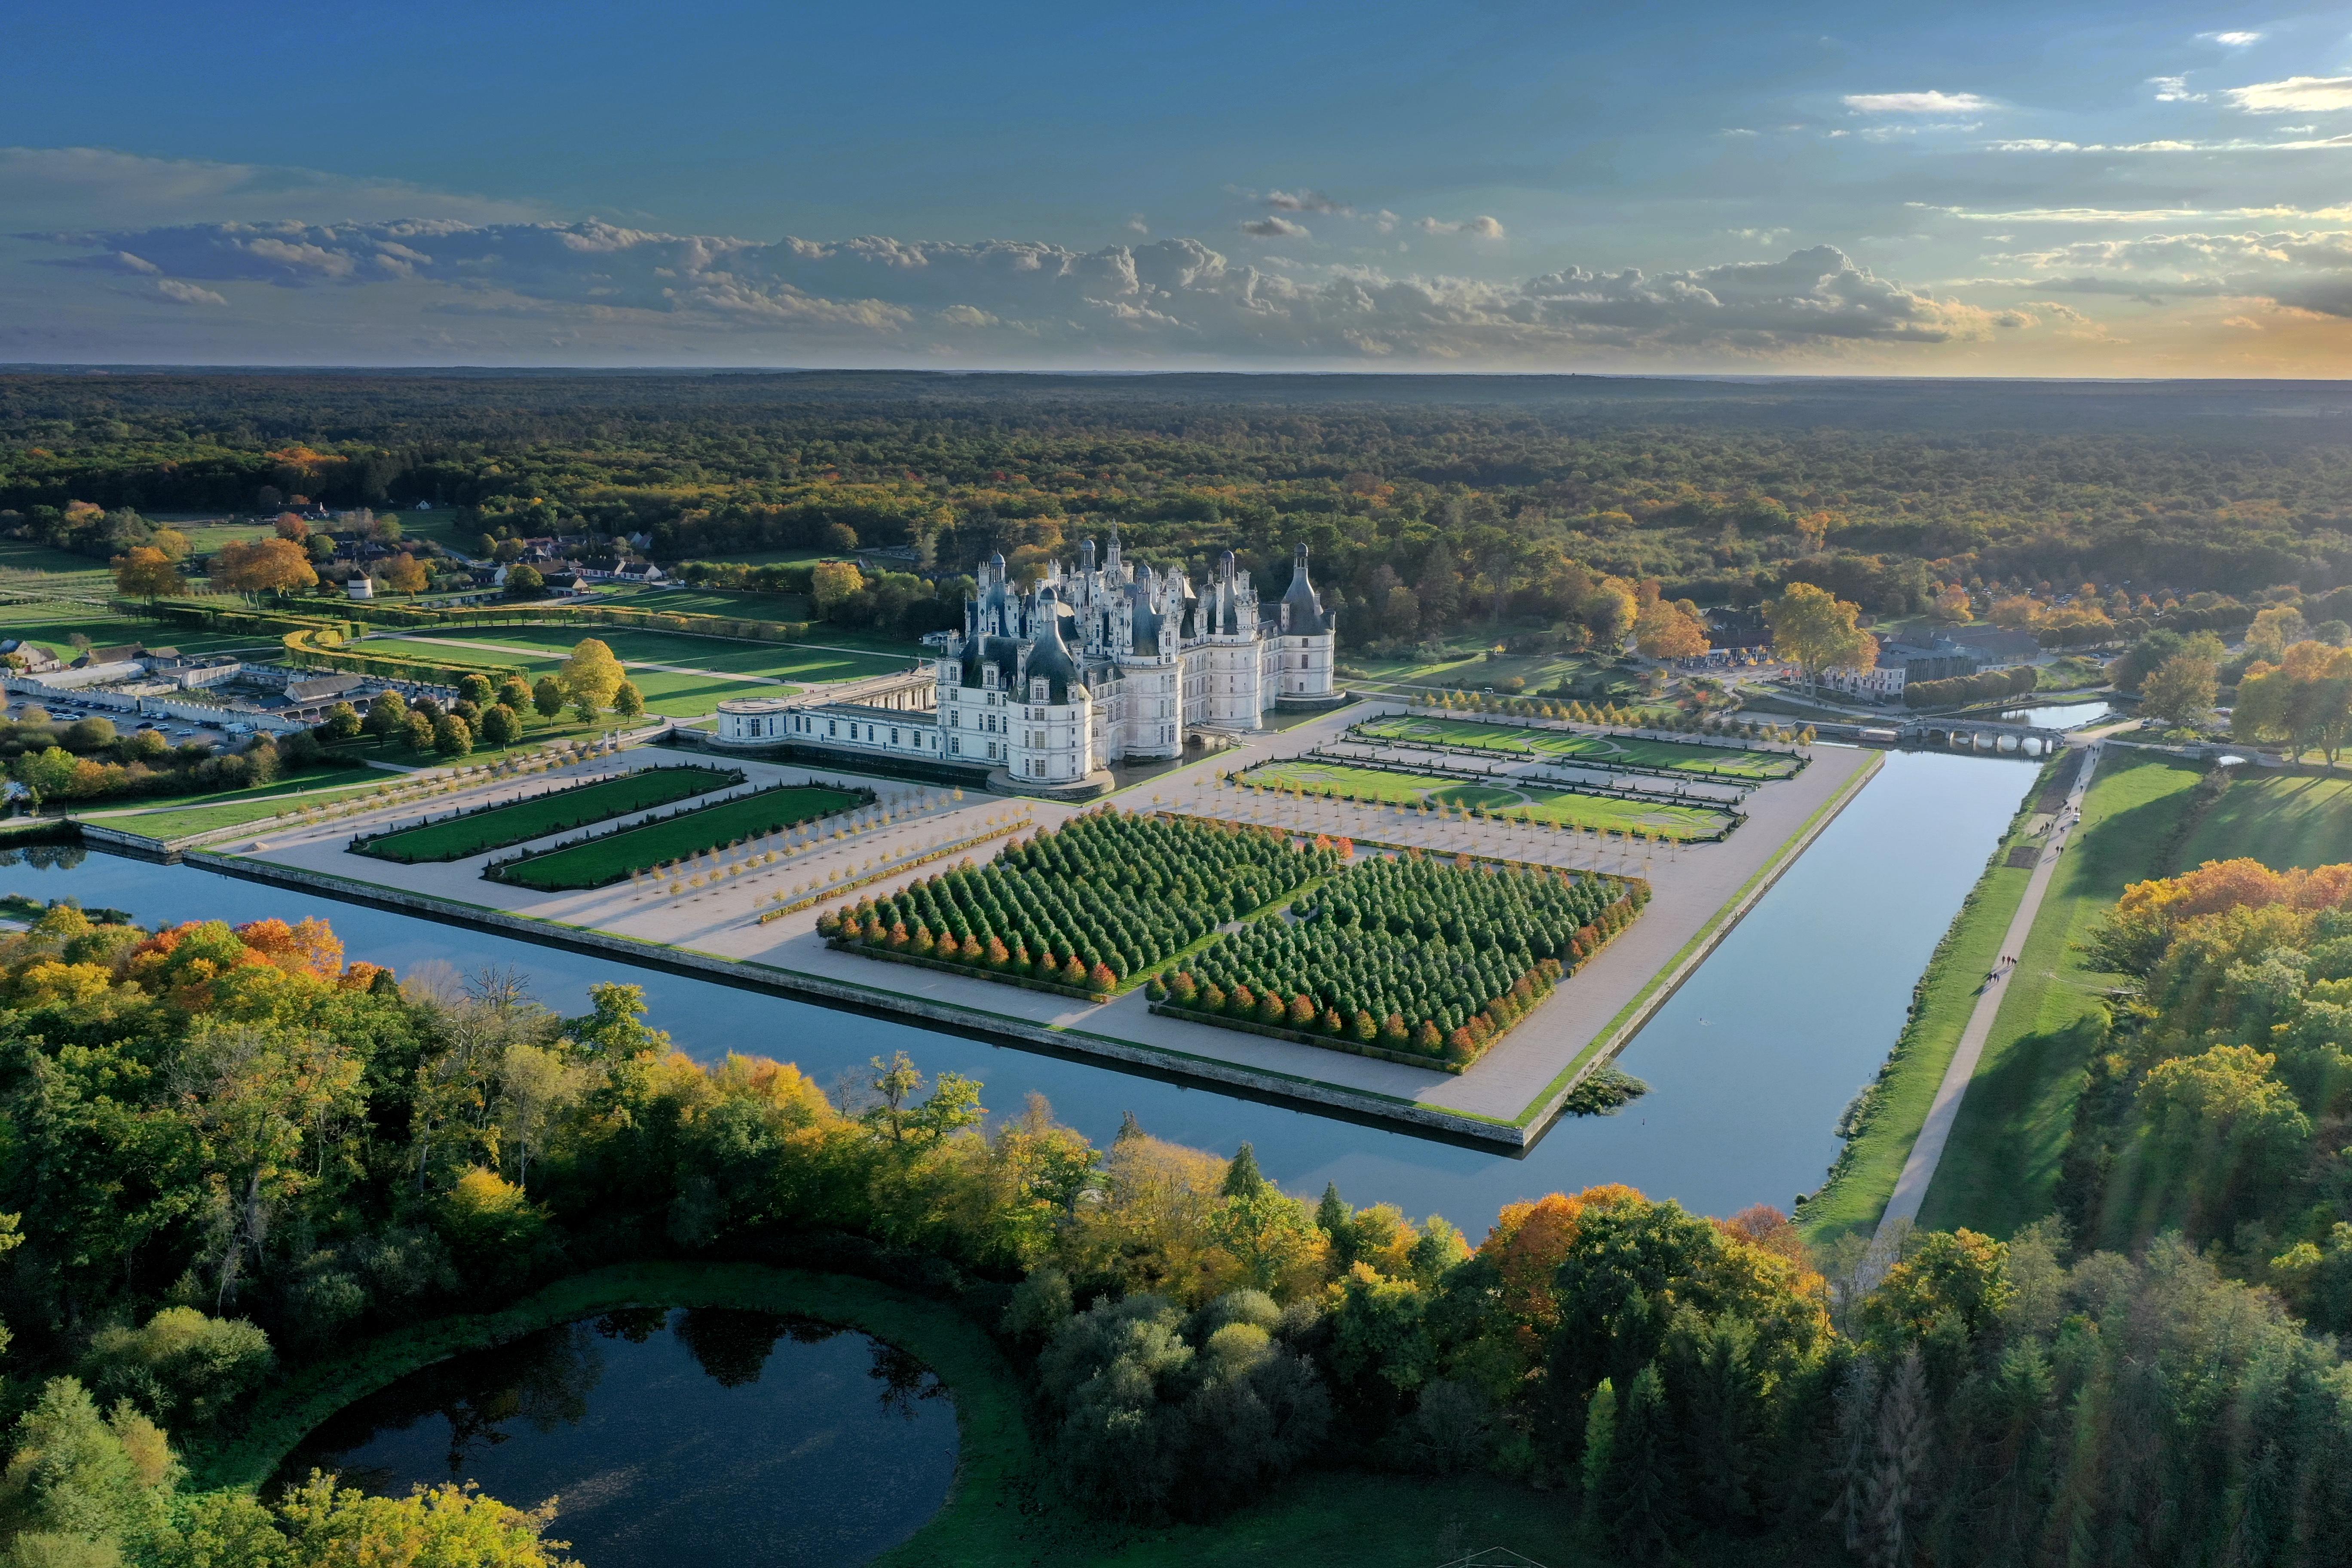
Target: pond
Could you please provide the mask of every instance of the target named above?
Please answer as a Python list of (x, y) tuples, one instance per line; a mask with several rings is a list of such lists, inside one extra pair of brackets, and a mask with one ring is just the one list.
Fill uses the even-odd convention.
[(585, 1013), (588, 984), (616, 978), (645, 986), (653, 1022), (706, 1061), (732, 1049), (778, 1056), (829, 1085), (899, 1048), (928, 1072), (953, 1070), (981, 1079), (992, 1112), (1018, 1115), (1027, 1093), (1044, 1093), (1062, 1119), (1107, 1147), (1128, 1110), (1154, 1135), (1223, 1152), (1250, 1140), (1267, 1175), (1310, 1200), (1335, 1180), (1352, 1203), (1394, 1202), (1414, 1215), (1441, 1213), (1477, 1239), (1503, 1204), (1602, 1182), (1623, 1182), (1706, 1214), (1727, 1215), (1760, 1201), (1784, 1207), (1817, 1184), (1839, 1147), (1833, 1128), (1844, 1105), (1873, 1078), (1901, 1028), (1915, 983), (2035, 775), (2032, 764), (2008, 757), (1924, 751), (1887, 752), (1884, 767), (1628, 1047), (1621, 1063), (1653, 1089), (1616, 1116), (1565, 1120), (1520, 1158), (1115, 1069), (1094, 1060), (1052, 1057), (479, 932), (181, 866), (163, 867), (89, 853), (72, 866), (0, 865), (0, 890), (124, 909), (146, 924), (205, 919), (328, 918), (345, 939), (350, 954), (409, 973), (425, 963), (509, 966), (529, 975), (540, 999), (569, 1014)]
[(698, 1568), (716, 1563), (798, 1564), (864, 1563), (913, 1534), (943, 1504), (955, 1473), (958, 1435), (953, 1407), (939, 1380), (908, 1356), (863, 1334), (782, 1315), (733, 1309), (651, 1309), (617, 1310), (433, 1364), (354, 1404), (310, 1436), (282, 1466), (272, 1488), (297, 1483), (315, 1468), (341, 1474), (342, 1483), (382, 1495), (405, 1496), (414, 1485), (476, 1481), (487, 1494), (520, 1508), (560, 1500), (552, 1535), (594, 1568)]

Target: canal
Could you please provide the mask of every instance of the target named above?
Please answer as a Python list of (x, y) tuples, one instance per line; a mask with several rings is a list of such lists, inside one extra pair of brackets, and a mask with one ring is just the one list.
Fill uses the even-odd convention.
[(1413, 1216), (1440, 1213), (1477, 1239), (1504, 1203), (1613, 1181), (1718, 1215), (1763, 1201), (1783, 1207), (1817, 1184), (1838, 1150), (1834, 1126), (1844, 1105), (1874, 1075), (1902, 1026), (1913, 985), (2035, 775), (2032, 763), (1995, 756), (1899, 751), (1629, 1046), (1620, 1062), (1652, 1089), (1616, 1116), (1563, 1120), (1531, 1152), (1514, 1157), (1005, 1047), (354, 905), (184, 866), (158, 866), (90, 852), (73, 866), (0, 865), (0, 891), (123, 909), (147, 926), (205, 919), (327, 918), (345, 939), (348, 954), (412, 973), (425, 965), (510, 967), (529, 975), (536, 996), (563, 1013), (584, 1013), (589, 984), (616, 979), (644, 985), (654, 1022), (702, 1060), (736, 1049), (793, 1060), (823, 1083), (846, 1079), (876, 1056), (904, 1048), (927, 1072), (954, 1070), (981, 1079), (992, 1111), (1016, 1114), (1033, 1090), (1097, 1144), (1107, 1144), (1129, 1110), (1153, 1135), (1223, 1152), (1251, 1141), (1268, 1176), (1309, 1199), (1333, 1180), (1352, 1203), (1394, 1202)]

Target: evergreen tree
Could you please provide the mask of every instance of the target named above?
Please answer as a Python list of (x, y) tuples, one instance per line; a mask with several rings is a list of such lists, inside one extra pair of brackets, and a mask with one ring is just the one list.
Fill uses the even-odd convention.
[(1262, 1194), (1269, 1186), (1257, 1166), (1252, 1144), (1245, 1142), (1240, 1145), (1225, 1173), (1222, 1189), (1223, 1195), (1231, 1198), (1254, 1199)]
[(1663, 1378), (1654, 1362), (1635, 1374), (1617, 1418), (1612, 1451), (1603, 1484), (1603, 1520), (1609, 1537), (1626, 1555), (1637, 1561), (1656, 1561), (1665, 1556), (1684, 1522), (1681, 1506), (1682, 1486), (1674, 1451), (1675, 1436)]
[(1580, 1472), (1582, 1489), (1582, 1521), (1589, 1531), (1599, 1533), (1603, 1526), (1608, 1478), (1614, 1459), (1616, 1400), (1612, 1381), (1603, 1377), (1593, 1390), (1587, 1405)]

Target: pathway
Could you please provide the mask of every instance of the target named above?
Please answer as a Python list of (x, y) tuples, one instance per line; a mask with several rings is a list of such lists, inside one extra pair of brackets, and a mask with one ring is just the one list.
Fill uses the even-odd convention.
[(2003, 961), (1983, 987), (1874, 1235), (1874, 1249), (1892, 1262), (1891, 1250), (1902, 1228), (1916, 1222), (2016, 968), (2100, 758), (2101, 747), (2095, 742), (2089, 748), (2000, 949)]

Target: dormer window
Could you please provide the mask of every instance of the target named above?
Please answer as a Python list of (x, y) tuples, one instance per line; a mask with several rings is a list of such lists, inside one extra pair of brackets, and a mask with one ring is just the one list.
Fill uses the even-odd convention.
[(1031, 700), (1035, 703), (1044, 704), (1049, 702), (1049, 682), (1044, 679), (1037, 679), (1031, 681), (1032, 694)]

